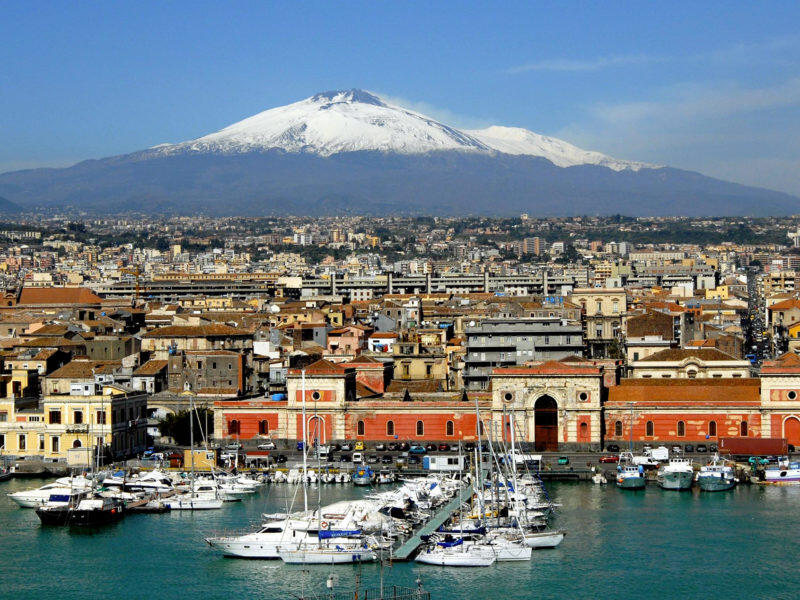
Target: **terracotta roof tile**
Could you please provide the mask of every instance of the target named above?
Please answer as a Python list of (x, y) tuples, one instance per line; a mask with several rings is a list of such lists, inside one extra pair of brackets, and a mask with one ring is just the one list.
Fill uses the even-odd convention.
[(640, 359), (638, 362), (666, 362), (664, 361), (675, 362), (682, 361), (688, 358), (696, 358), (705, 362), (714, 361), (739, 361), (740, 359), (725, 353), (715, 348), (697, 348), (687, 349), (673, 348), (659, 351), (645, 358)]
[(18, 305), (89, 305), (101, 303), (102, 299), (87, 288), (79, 287), (24, 287), (20, 295)]
[(249, 330), (231, 327), (223, 324), (210, 324), (206, 325), (174, 325), (155, 329), (146, 333), (144, 337), (150, 338), (201, 337), (249, 337), (253, 335)]

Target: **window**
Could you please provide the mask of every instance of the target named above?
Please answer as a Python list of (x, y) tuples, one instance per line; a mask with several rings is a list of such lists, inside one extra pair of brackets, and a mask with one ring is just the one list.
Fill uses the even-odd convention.
[(639, 359), (639, 352), (634, 352), (633, 355), (633, 359), (634, 361), (638, 361)]
[(83, 412), (78, 410), (75, 410), (73, 414), (73, 420), (74, 424), (82, 424), (83, 422)]
[(588, 400), (589, 396), (588, 395), (586, 392), (581, 392), (579, 395), (579, 400), (583, 402), (589, 401)]
[(106, 411), (104, 410), (99, 410), (97, 411), (96, 412), (96, 423), (99, 424), (106, 424), (107, 422), (107, 418)]
[(623, 426), (622, 421), (618, 420), (615, 422), (614, 429), (614, 435), (617, 437), (621, 437), (623, 434)]
[(61, 412), (58, 410), (51, 410), (49, 413), (49, 423), (52, 424), (60, 424), (61, 422)]
[(596, 304), (596, 313), (602, 313), (602, 301), (597, 301)]
[(45, 449), (45, 438), (44, 434), (39, 434), (38, 437), (38, 447), (39, 451), (44, 451)]
[(743, 438), (744, 437), (748, 436), (748, 425), (747, 421), (742, 421), (740, 425), (740, 434)]
[(687, 377), (690, 379), (695, 379), (697, 375), (697, 371), (691, 370), (689, 371), (687, 371)]
[(387, 436), (391, 436), (395, 435), (395, 430), (393, 421), (389, 420), (391, 421), (387, 421), (386, 426), (386, 434)]
[(677, 436), (682, 437), (686, 436), (685, 435), (685, 422), (680, 420), (677, 424)]
[[(58, 453), (60, 450), (60, 438), (56, 436), (51, 436), (51, 451), (54, 453)], [(80, 444), (80, 440), (75, 440), (76, 444)], [(79, 445), (77, 446), (73, 445), (73, 447), (80, 447)]]
[(0, 449), (4, 449), (5, 447), (5, 434), (0, 434)]
[(708, 435), (712, 437), (716, 437), (717, 435), (717, 425), (715, 421), (711, 421), (709, 422), (708, 431)]
[(651, 421), (647, 421), (646, 426), (646, 431), (645, 435), (648, 437), (653, 437), (654, 435), (654, 423)]
[(22, 451), (26, 450), (26, 435), (24, 434), (19, 434), (18, 439), (18, 450)]
[(0, 422), (7, 422), (8, 418), (8, 413), (6, 412), (0, 412)]
[(402, 373), (403, 377), (408, 377), (409, 375), (409, 365), (407, 364), (403, 364), (402, 367)]
[(240, 433), (240, 425), (239, 421), (234, 419), (229, 422), (228, 431), (230, 436), (231, 435), (239, 435)]
[(432, 371), (433, 365), (431, 364), (426, 364), (426, 376), (430, 377), (432, 375)]
[(216, 370), (217, 368), (217, 364), (214, 360), (214, 362), (212, 362), (212, 369)]
[(789, 391), (787, 395), (787, 397), (791, 400), (795, 400), (797, 397), (797, 393), (794, 391)]
[(267, 420), (261, 420), (259, 423), (259, 434), (262, 435), (268, 435), (270, 430), (269, 428), (269, 424)]
[(454, 434), (454, 422), (449, 420), (446, 423), (446, 433), (445, 431), (446, 436), (453, 436)]
[(365, 424), (363, 420), (359, 420), (357, 423), (357, 435), (360, 436), (364, 436), (365, 434)]
[(619, 313), (619, 302), (615, 300), (613, 303), (612, 308), (612, 312), (615, 313)]
[(420, 420), (416, 422), (416, 435), (419, 436), (423, 436), (424, 434), (424, 425), (423, 421)]

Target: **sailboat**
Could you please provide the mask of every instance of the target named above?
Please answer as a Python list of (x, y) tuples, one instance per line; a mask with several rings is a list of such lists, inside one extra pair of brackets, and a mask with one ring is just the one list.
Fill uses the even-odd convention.
[(193, 396), (190, 396), (190, 463), (191, 467), (190, 482), (190, 490), (185, 494), (164, 499), (162, 504), (172, 510), (210, 510), (222, 508), (223, 500), (219, 497), (219, 493), (215, 486), (197, 486), (194, 459), (194, 419), (196, 415), (195, 410)]

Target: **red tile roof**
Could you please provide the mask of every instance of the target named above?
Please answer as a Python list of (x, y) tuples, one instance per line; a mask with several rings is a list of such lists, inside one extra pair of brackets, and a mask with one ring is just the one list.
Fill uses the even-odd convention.
[[(347, 368), (331, 362), (324, 359), (321, 359), (305, 367), (305, 372), (307, 376), (320, 375), (345, 375)], [(289, 373), (295, 375), (302, 375), (302, 369), (289, 369)]]
[(685, 380), (633, 379), (622, 380), (619, 385), (610, 387), (606, 406), (625, 407), (631, 404), (641, 404), (662, 407), (691, 404), (724, 405), (760, 405), (760, 380), (756, 378), (731, 379), (707, 379)]
[(210, 324), (206, 325), (191, 325), (193, 326), (174, 325), (155, 329), (146, 333), (143, 337), (150, 338), (203, 337), (249, 337), (254, 334), (250, 331), (232, 327), (222, 324)]
[(495, 375), (597, 375), (600, 373), (600, 368), (595, 366), (571, 364), (552, 360), (537, 365), (495, 368), (492, 372)]
[(62, 288), (54, 287), (27, 287), (23, 288), (17, 305), (91, 305), (101, 303), (102, 299), (87, 288), (79, 287), (66, 287)]
[(772, 361), (765, 361), (761, 369), (761, 374), (800, 373), (800, 356), (799, 356), (793, 352), (788, 352)]

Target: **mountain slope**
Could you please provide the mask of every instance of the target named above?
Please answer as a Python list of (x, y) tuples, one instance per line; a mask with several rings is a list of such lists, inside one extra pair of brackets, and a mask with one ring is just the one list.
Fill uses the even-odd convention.
[(0, 175), (0, 193), (28, 207), (77, 207), (105, 214), (123, 211), (225, 214), (436, 214), (443, 215), (482, 214), (511, 215), (523, 212), (545, 215), (603, 214), (656, 215), (762, 215), (795, 213), (798, 199), (786, 194), (721, 181), (688, 171), (619, 160), (521, 129), (499, 127), (463, 132), (414, 112), (395, 107), (364, 91), (326, 92), (284, 107), (269, 110), (209, 135), (183, 143), (162, 145), (131, 154), (81, 162), (69, 168), (19, 171)]

